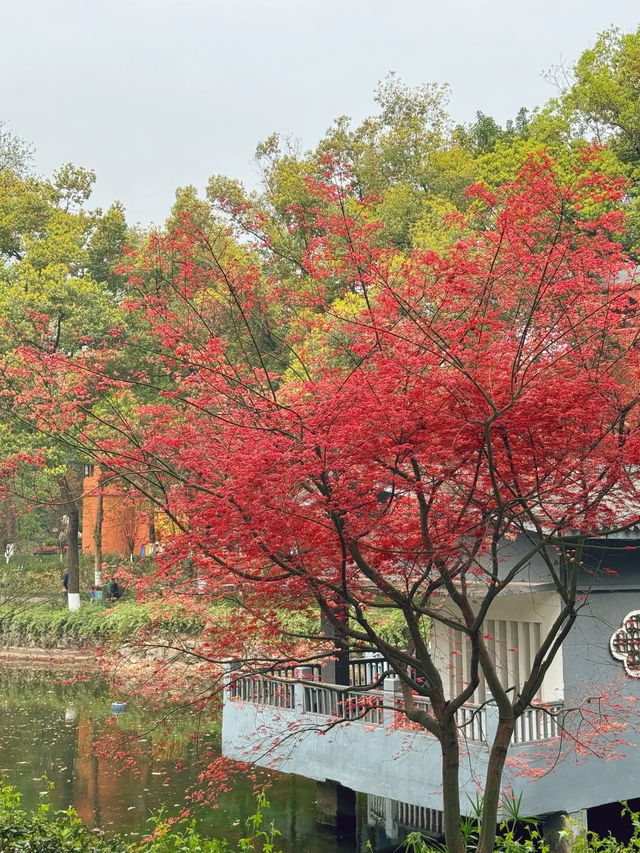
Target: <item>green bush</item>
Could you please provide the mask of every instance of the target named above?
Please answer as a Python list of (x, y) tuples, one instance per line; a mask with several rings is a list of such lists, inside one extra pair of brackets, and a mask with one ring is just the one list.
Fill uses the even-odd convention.
[[(117, 644), (126, 644), (141, 631), (154, 625), (154, 616), (148, 604), (129, 601), (86, 603), (77, 611), (70, 611), (62, 600), (55, 603), (47, 602), (40, 604), (20, 603), (6, 603), (0, 606), (0, 643), (7, 645), (53, 648), (100, 646), (110, 642)], [(168, 609), (160, 618), (161, 629), (171, 634), (194, 634), (202, 630), (202, 620), (187, 610), (182, 611)]]
[[(53, 810), (46, 799), (47, 791), (43, 791), (43, 800), (36, 810), (29, 813), (22, 808), (20, 794), (11, 786), (0, 784), (0, 852), (5, 853), (235, 853), (226, 841), (200, 837), (194, 821), (177, 825), (157, 818), (152, 821), (154, 828), (149, 837), (142, 841), (126, 841), (118, 836), (107, 839), (86, 827), (72, 807), (66, 810)], [(273, 826), (263, 830), (263, 811), (269, 804), (263, 795), (259, 795), (256, 812), (247, 822), (249, 835), (237, 843), (236, 853), (279, 853), (274, 846), (277, 833)]]
[[(621, 842), (609, 834), (602, 837), (593, 832), (583, 832), (579, 826), (568, 828), (560, 833), (569, 844), (570, 853), (640, 853), (640, 812), (633, 812), (626, 803), (622, 803), (622, 816), (628, 816), (632, 827), (632, 834), (628, 843)], [(525, 818), (517, 814), (501, 823), (495, 842), (495, 853), (549, 853), (549, 846), (542, 834), (537, 819)], [(446, 848), (434, 842), (424, 839), (419, 832), (411, 832), (402, 845), (405, 853), (446, 853)], [(478, 841), (478, 824), (476, 818), (468, 818), (463, 825), (463, 832), (468, 850), (473, 851)], [(512, 804), (519, 810), (519, 799)]]
[(45, 799), (35, 812), (28, 813), (22, 809), (20, 794), (12, 787), (0, 784), (0, 849), (5, 853), (68, 853), (123, 853), (128, 853), (130, 848), (124, 843), (117, 839), (107, 841), (95, 835), (87, 829), (73, 809), (62, 811), (54, 811)]
[(0, 610), (0, 640), (6, 645), (38, 646), (42, 648), (77, 647), (101, 645), (111, 639), (127, 641), (141, 628), (152, 622), (147, 607), (136, 603), (122, 602), (110, 609), (99, 605), (84, 606), (76, 611), (70, 611), (62, 602), (58, 605), (47, 604), (14, 606), (5, 604)]

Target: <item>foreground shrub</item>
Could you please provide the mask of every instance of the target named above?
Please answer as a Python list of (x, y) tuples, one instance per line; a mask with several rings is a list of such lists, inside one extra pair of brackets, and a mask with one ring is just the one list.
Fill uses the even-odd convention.
[(43, 801), (34, 812), (29, 813), (22, 809), (20, 794), (11, 786), (4, 785), (0, 787), (0, 849), (5, 853), (66, 853), (66, 851), (77, 853), (127, 853), (130, 848), (123, 842), (118, 839), (106, 840), (89, 831), (73, 809), (62, 811), (54, 811), (48, 802)]
[(46, 800), (47, 791), (43, 792), (43, 801), (34, 812), (26, 812), (21, 805), (21, 795), (13, 787), (0, 784), (0, 852), (5, 853), (251, 853), (280, 853), (274, 846), (277, 831), (272, 827), (263, 830), (263, 811), (269, 804), (263, 794), (259, 795), (255, 814), (247, 821), (249, 836), (239, 841), (237, 847), (232, 847), (224, 840), (202, 838), (197, 831), (195, 821), (184, 824), (173, 824), (169, 821), (154, 819), (154, 830), (148, 838), (142, 841), (126, 841), (120, 837), (106, 838), (86, 828), (74, 809), (54, 810)]
[[(622, 816), (629, 818), (631, 825), (631, 837), (627, 843), (617, 840), (610, 832), (605, 836), (601, 836), (594, 832), (584, 832), (579, 825), (570, 825), (559, 833), (557, 849), (565, 849), (573, 853), (640, 853), (640, 812), (633, 812), (625, 802), (622, 806)], [(495, 843), (495, 852), (500, 853), (549, 853), (550, 847), (548, 840), (543, 837), (540, 824), (536, 819), (518, 816), (501, 822)], [(447, 853), (446, 848), (434, 841), (425, 839), (419, 832), (412, 832), (406, 838), (402, 846), (405, 853)], [(474, 851), (478, 840), (479, 828), (478, 821), (474, 818), (467, 818), (463, 824), (463, 832), (467, 850)], [(518, 807), (520, 801), (514, 801)]]

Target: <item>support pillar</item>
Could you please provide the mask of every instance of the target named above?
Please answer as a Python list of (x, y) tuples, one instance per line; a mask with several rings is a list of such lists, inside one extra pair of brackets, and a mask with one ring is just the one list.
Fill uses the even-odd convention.
[(390, 798), (386, 798), (385, 809), (385, 833), (390, 840), (394, 840), (398, 838), (398, 809), (397, 802)]
[(583, 809), (572, 813), (557, 812), (546, 815), (543, 821), (543, 838), (549, 849), (549, 853), (570, 853), (577, 838), (586, 836), (587, 830), (587, 810)]
[(356, 831), (356, 795), (354, 791), (331, 779), (316, 783), (316, 804), (317, 812), (316, 816), (317, 822), (323, 826), (331, 828), (339, 836), (351, 835)]

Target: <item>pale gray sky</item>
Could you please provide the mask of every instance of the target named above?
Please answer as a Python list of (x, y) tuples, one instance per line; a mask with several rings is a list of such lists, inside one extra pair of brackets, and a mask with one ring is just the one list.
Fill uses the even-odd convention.
[(129, 221), (162, 222), (168, 213), (177, 186), (191, 183), (203, 188), (209, 175), (220, 172), (254, 185), (257, 176), (252, 160), (256, 144), (275, 131), (298, 138), (304, 148), (313, 147), (337, 115), (348, 114), (359, 120), (375, 111), (372, 95), (378, 81), (393, 69), (406, 83), (448, 82), (453, 90), (449, 110), (456, 121), (471, 121), (478, 108), (502, 122), (515, 115), (519, 107), (540, 105), (555, 92), (541, 74), (552, 66), (573, 61), (594, 41), (597, 33), (613, 24), (625, 31), (635, 30), (640, 20), (638, 0), (305, 0), (56, 0), (2, 0), (1, 102), (0, 115), (16, 133), (36, 145), (38, 171), (46, 175), (68, 160), (95, 169), (98, 175), (93, 204), (107, 206), (116, 197), (125, 204)]

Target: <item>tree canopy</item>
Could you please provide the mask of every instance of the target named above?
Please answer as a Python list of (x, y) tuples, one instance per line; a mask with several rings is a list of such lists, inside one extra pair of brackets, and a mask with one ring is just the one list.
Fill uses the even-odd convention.
[[(191, 186), (180, 189), (165, 228), (144, 238), (127, 231), (122, 209), (115, 204), (106, 214), (84, 212), (93, 173), (66, 165), (47, 183), (8, 167), (0, 172), (0, 249), (4, 261), (0, 305), (5, 423), (94, 460), (157, 505), (174, 525), (148, 586), (162, 590), (164, 606), (202, 608), (202, 602), (234, 595), (233, 626), (210, 617), (194, 653), (210, 665), (211, 691), (220, 686), (220, 661), (232, 656), (257, 669), (357, 652), (378, 651), (402, 684), (405, 715), (441, 742), (447, 848), (461, 853), (457, 710), (483, 686), (496, 700), (500, 717), (484, 788), (482, 853), (492, 850), (505, 754), (517, 720), (532, 703), (581, 606), (577, 585), (584, 539), (637, 523), (640, 450), (637, 299), (634, 89), (638, 81), (637, 37), (608, 32), (582, 57), (558, 99), (502, 128), (482, 112), (470, 127), (453, 126), (446, 109), (447, 87), (427, 85), (412, 91), (392, 76), (377, 89), (378, 113), (355, 128), (341, 117), (314, 151), (303, 153), (274, 135), (257, 148), (263, 184), (252, 194), (229, 178), (212, 177), (203, 201)], [(557, 597), (559, 610), (516, 689), (501, 679), (487, 640), (485, 620), (494, 601), (519, 582), (532, 559), (538, 561)], [(427, 637), (440, 625), (463, 636), (469, 659), (469, 680), (451, 695)], [(383, 625), (390, 612), (402, 628), (390, 634)]]
[[(101, 415), (94, 443), (109, 469), (161, 482), (161, 505), (185, 532), (167, 542), (153, 583), (166, 582), (164, 600), (178, 589), (180, 600), (204, 587), (213, 598), (241, 592), (242, 605), (234, 615), (234, 630), (210, 623), (195, 653), (214, 662), (230, 656), (262, 665), (333, 656), (337, 650), (379, 651), (402, 683), (406, 716), (436, 736), (442, 745), (446, 833), (449, 850), (461, 850), (456, 711), (485, 682), (499, 706), (500, 721), (485, 785), (483, 850), (492, 847), (502, 768), (516, 719), (530, 706), (580, 607), (577, 589), (581, 538), (637, 522), (639, 454), (637, 280), (622, 246), (624, 181), (598, 172), (598, 152), (584, 151), (585, 164), (570, 183), (545, 153), (530, 157), (513, 181), (493, 191), (481, 183), (469, 188), (469, 214), (456, 224), (465, 236), (440, 253), (415, 248), (409, 254), (383, 244), (368, 201), (354, 203), (341, 166), (328, 180), (308, 182), (308, 193), (319, 202), (297, 212), (299, 228), (314, 227), (300, 261), (306, 273), (291, 290), (261, 275), (260, 266), (239, 257), (187, 219), (162, 241), (155, 240), (131, 266), (132, 286), (123, 309), (143, 316), (150, 372), (141, 364), (135, 376), (105, 372), (106, 350), (75, 359), (53, 352), (41, 361), (44, 370), (72, 375), (74, 392), (65, 405), (94, 394), (97, 373), (103, 388), (157, 387), (157, 397), (139, 406), (135, 419), (126, 422)], [(494, 600), (520, 579), (532, 558), (541, 559), (560, 602), (558, 615), (514, 694), (502, 683), (485, 638), (484, 622)], [(469, 645), (471, 679), (451, 697), (425, 635), (437, 622), (462, 633)], [(277, 370), (264, 350), (265, 299), (281, 299), (291, 319), (280, 339), (288, 363)], [(292, 630), (288, 614), (308, 615), (318, 608), (326, 621), (323, 630)], [(393, 610), (402, 617), (404, 639), (389, 642), (377, 616)], [(524, 543), (524, 554), (512, 561), (505, 557), (514, 538)], [(154, 272), (153, 288), (137, 273), (148, 264)], [(81, 406), (86, 431), (91, 432), (91, 409)], [(242, 331), (242, 351), (232, 337), (236, 328)], [(419, 696), (429, 699), (429, 711), (415, 702)]]

